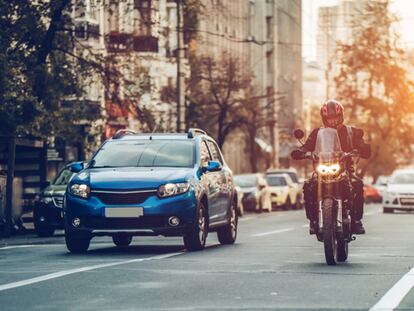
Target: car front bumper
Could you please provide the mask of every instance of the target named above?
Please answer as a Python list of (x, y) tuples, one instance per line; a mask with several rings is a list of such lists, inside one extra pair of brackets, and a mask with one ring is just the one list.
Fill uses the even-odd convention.
[[(65, 228), (68, 230), (92, 234), (94, 236), (107, 235), (111, 235), (122, 232), (127, 232), (132, 235), (150, 235), (181, 236), (193, 229), (195, 224), (197, 201), (194, 191), (190, 191), (186, 193), (172, 197), (159, 199), (156, 195), (150, 197), (141, 204), (135, 205), (109, 205), (102, 202), (96, 197), (91, 197), (87, 200), (76, 197), (70, 194), (66, 194), (64, 208)], [(109, 218), (105, 216), (105, 208), (116, 208), (141, 207), (143, 210), (143, 215), (138, 217), (118, 218)], [(171, 226), (168, 221), (173, 216), (178, 217), (180, 221), (179, 225), (175, 226)], [(75, 227), (72, 222), (77, 217), (80, 221), (79, 226)]]
[(51, 226), (58, 228), (63, 228), (63, 208), (55, 206), (54, 201), (49, 203), (40, 202), (36, 202), (34, 206), (34, 211), (35, 221), (42, 223), (46, 225)]

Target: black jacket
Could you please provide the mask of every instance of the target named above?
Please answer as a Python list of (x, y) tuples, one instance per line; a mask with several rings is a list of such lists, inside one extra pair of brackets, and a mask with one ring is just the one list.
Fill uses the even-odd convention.
[[(337, 131), (340, 141), (343, 152), (350, 152), (356, 149), (360, 154), (361, 158), (367, 159), (371, 156), (371, 152), (370, 145), (364, 142), (363, 138), (364, 134), (363, 130), (356, 128), (352, 127), (352, 140), (349, 139), (349, 132), (346, 126), (342, 125), (343, 126), (338, 127)], [(312, 131), (301, 150), (305, 152), (314, 152), (317, 138), (319, 128), (317, 128)], [(352, 146), (350, 146), (350, 141), (352, 141)]]

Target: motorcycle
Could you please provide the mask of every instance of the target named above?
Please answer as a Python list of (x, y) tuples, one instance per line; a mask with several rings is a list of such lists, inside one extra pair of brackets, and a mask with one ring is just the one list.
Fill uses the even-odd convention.
[[(353, 192), (351, 180), (351, 173), (346, 169), (348, 161), (355, 157), (359, 157), (358, 152), (355, 151), (347, 153), (342, 151), (341, 144), (336, 130), (329, 128), (321, 128), (318, 133), (314, 152), (306, 154), (298, 150), (292, 152), (292, 157), (296, 160), (308, 159), (313, 161), (314, 171), (312, 177), (317, 179), (317, 193), (319, 220), (319, 227), (316, 233), (318, 241), (323, 242), (324, 246), (325, 259), (328, 265), (334, 265), (338, 262), (343, 262), (347, 260), (349, 251), (348, 244), (355, 239), (352, 232), (351, 214), (353, 201)], [(303, 145), (301, 140), (304, 136), (303, 130), (294, 130), (294, 137)]]

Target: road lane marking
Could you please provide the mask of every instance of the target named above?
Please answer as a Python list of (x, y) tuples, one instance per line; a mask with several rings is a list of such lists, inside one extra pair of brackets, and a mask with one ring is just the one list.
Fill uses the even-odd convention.
[(254, 234), (251, 236), (255, 237), (259, 237), (275, 234), (291, 231), (295, 230), (293, 229), (295, 228), (284, 228), (286, 229), (281, 229), (268, 232)]
[(258, 217), (241, 217), (243, 218), (239, 218), (239, 222), (243, 222), (255, 219)]
[(0, 291), (2, 291), (15, 288), (33, 284), (45, 281), (62, 277), (73, 274), (94, 270), (132, 263), (164, 259), (183, 254), (185, 252), (178, 252), (169, 254), (143, 258), (115, 262), (84, 267), (61, 271), (49, 274), (20, 281), (10, 283), (6, 284), (0, 285)]
[(379, 301), (379, 302), (370, 309), (370, 311), (378, 311), (393, 310), (398, 307), (398, 306), (404, 298), (410, 291), (414, 285), (414, 268), (413, 268), (399, 280)]
[(43, 247), (58, 246), (65, 245), (63, 244), (58, 244), (42, 245), (34, 244), (32, 245), (14, 245), (10, 246), (0, 247), (0, 250), (4, 250), (20, 248), (26, 248), (39, 247)]

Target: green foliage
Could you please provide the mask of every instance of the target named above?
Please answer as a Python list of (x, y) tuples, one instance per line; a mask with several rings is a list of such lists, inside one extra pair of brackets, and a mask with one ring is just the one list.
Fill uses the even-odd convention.
[(338, 54), (340, 58), (339, 65), (339, 73), (335, 79), (338, 96), (345, 104), (346, 114), (351, 118), (348, 123), (363, 128), (372, 146), (372, 156), (370, 160), (362, 163), (362, 175), (366, 173), (376, 178), (378, 175), (389, 174), (399, 165), (405, 165), (411, 162), (412, 154), (411, 146), (414, 141), (414, 128), (413, 124), (414, 112), (414, 91), (412, 81), (408, 78), (404, 51), (398, 46), (398, 37), (391, 27), (397, 18), (389, 12), (389, 4), (387, 0), (383, 2), (372, 2), (366, 6), (363, 21), (359, 20), (354, 22), (354, 41), (350, 44), (339, 45)]
[[(46, 138), (56, 134), (74, 138), (78, 133), (73, 125), (82, 120), (94, 120), (99, 117), (100, 112), (95, 110), (94, 113), (85, 113), (85, 107), (76, 103), (85, 93), (84, 77), (90, 77), (96, 69), (96, 63), (74, 54), (75, 42), (72, 31), (72, 22), (70, 14), (65, 13), (71, 11), (70, 0), (49, 1), (43, 0), (36, 1), (16, 0), (0, 0), (0, 134), (9, 134), (28, 135)], [(66, 108), (62, 107), (62, 102), (69, 98), (73, 100), (74, 105)]]

